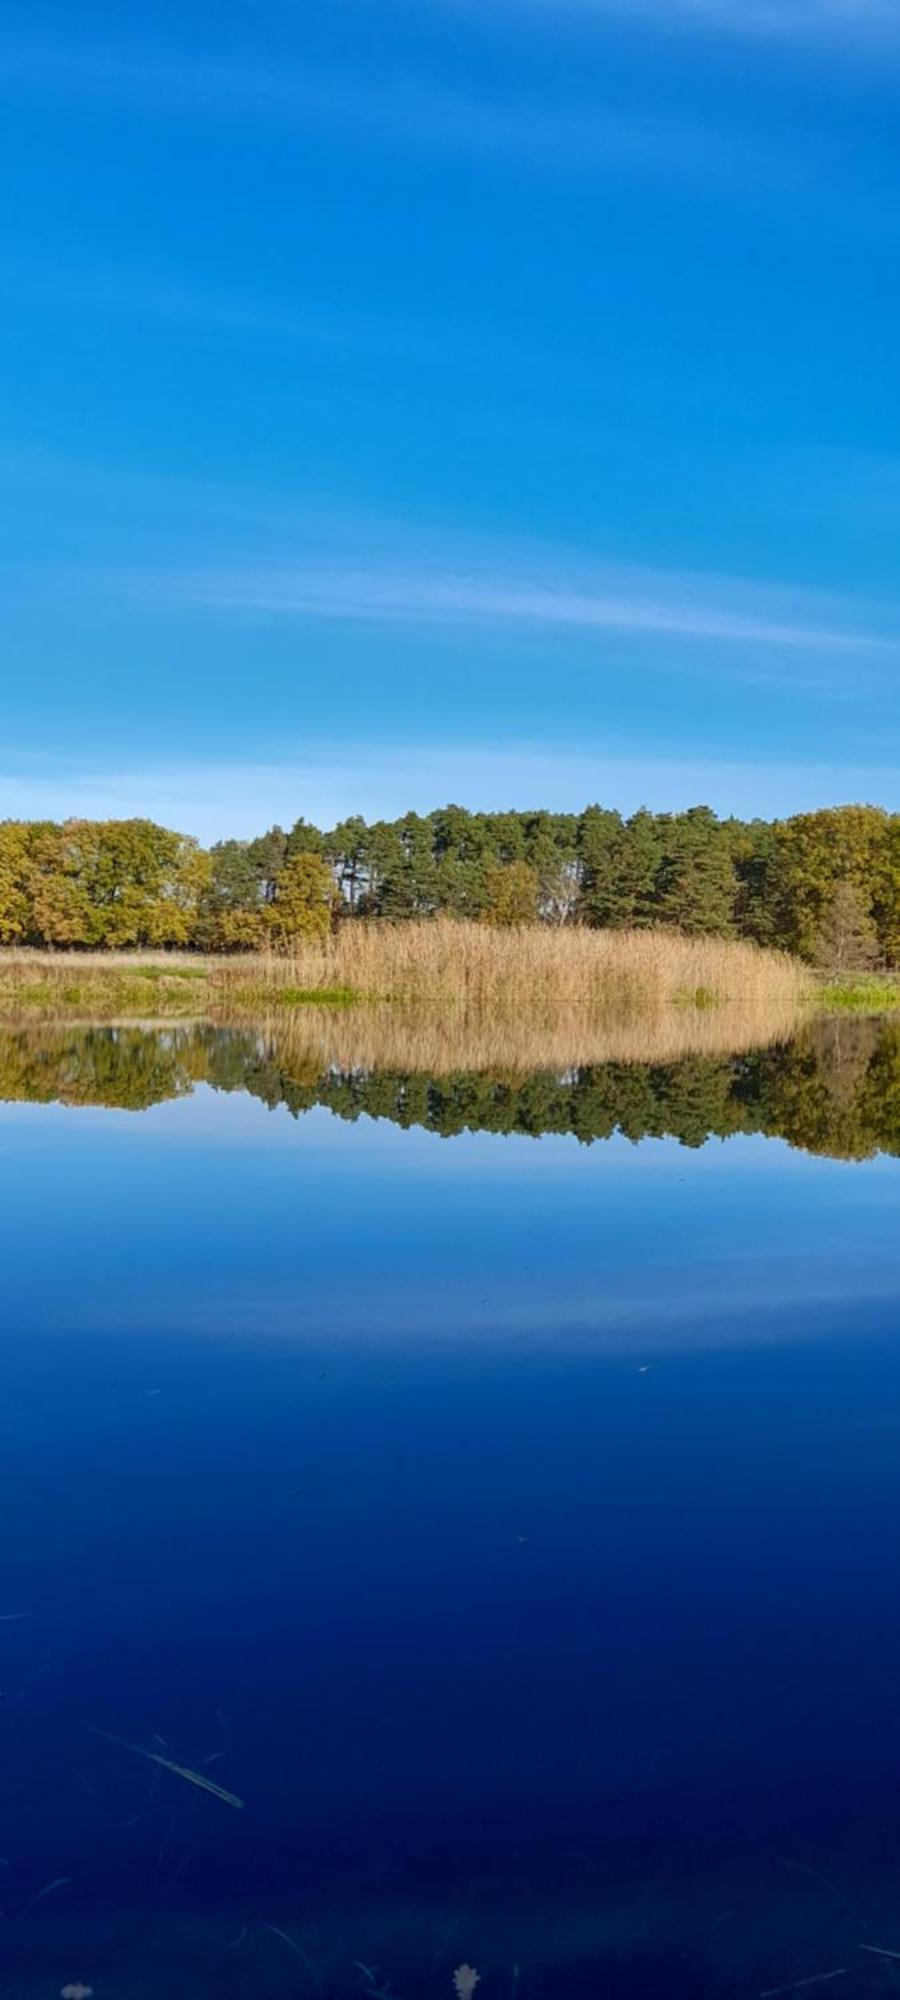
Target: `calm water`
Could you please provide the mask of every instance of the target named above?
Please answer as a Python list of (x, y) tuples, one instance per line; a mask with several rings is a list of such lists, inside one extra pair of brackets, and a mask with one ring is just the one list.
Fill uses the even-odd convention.
[[(751, 1057), (525, 1078), (300, 1073), (252, 1033), (45, 1030), (0, 1037), (2, 1228), (0, 1388), (0, 1991), (15, 2000), (89, 1983), (99, 2000), (371, 1995), (453, 2000), (453, 1968), (477, 1966), (484, 2000), (615, 1995), (754, 1994), (844, 1967), (835, 1994), (884, 1990), (894, 1973), (862, 1944), (900, 1951), (900, 1034), (866, 1022)], [(126, 1746), (186, 1765), (245, 1801), (242, 1811)]]

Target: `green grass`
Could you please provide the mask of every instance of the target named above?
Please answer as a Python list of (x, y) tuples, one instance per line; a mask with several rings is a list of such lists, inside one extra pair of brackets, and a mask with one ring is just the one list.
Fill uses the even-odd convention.
[(900, 976), (887, 974), (853, 973), (827, 980), (818, 987), (816, 994), (818, 1004), (827, 1011), (878, 1014), (900, 1008)]
[(363, 995), (352, 986), (341, 986), (330, 988), (310, 988), (294, 987), (270, 988), (259, 986), (246, 989), (238, 988), (238, 996), (243, 1004), (250, 1000), (281, 1007), (326, 1006), (333, 1008), (351, 1007), (359, 1003)]
[(25, 1007), (40, 1007), (51, 1003), (55, 996), (56, 989), (48, 982), (30, 982), (15, 988), (15, 1002)]
[(88, 1017), (97, 1021), (134, 1018), (174, 1019), (204, 1015), (214, 1017), (308, 1007), (350, 1008), (365, 996), (349, 983), (326, 986), (281, 985), (260, 979), (258, 969), (242, 974), (228, 960), (190, 964), (112, 962), (103, 966), (94, 961), (83, 965), (61, 955), (58, 963), (23, 970), (21, 964), (0, 962), (0, 1020)]
[(152, 964), (148, 965), (136, 965), (127, 975), (132, 978), (141, 978), (155, 981), (159, 979), (196, 981), (205, 979), (207, 975), (205, 966), (190, 967)]
[(29, 979), (5, 978), (0, 969), (0, 1017), (85, 1015), (102, 1020), (119, 1016), (180, 1015), (201, 1010), (208, 986), (202, 973), (194, 974), (187, 983), (182, 973), (162, 972), (148, 982), (143, 967), (124, 970), (111, 968), (107, 971), (88, 970), (78, 979), (43, 978)]

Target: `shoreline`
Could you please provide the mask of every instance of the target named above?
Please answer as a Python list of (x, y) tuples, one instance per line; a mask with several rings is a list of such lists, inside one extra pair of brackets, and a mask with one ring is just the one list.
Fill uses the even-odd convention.
[(794, 958), (742, 941), (663, 930), (605, 931), (576, 927), (518, 926), (500, 929), (469, 922), (439, 919), (416, 924), (347, 924), (325, 938), (303, 939), (288, 953), (213, 955), (141, 949), (125, 952), (0, 948), (0, 1019), (132, 1016), (235, 1018), (314, 1007), (340, 1011), (373, 1003), (431, 1018), (477, 1018), (573, 1029), (675, 1011), (693, 1016), (727, 1007), (760, 1017), (805, 1005), (813, 984), (811, 973)]

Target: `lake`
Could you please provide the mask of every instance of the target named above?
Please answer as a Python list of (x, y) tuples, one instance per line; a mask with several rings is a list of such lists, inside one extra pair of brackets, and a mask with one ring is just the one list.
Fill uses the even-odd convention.
[(900, 1941), (900, 1027), (865, 1021), (817, 1024), (773, 1048), (527, 1076), (335, 1065), (251, 1029), (34, 1027), (0, 1034), (3, 1343), (0, 1349), (0, 1980), (9, 2000), (91, 1986), (98, 2000), (453, 1998), (455, 1969), (478, 1968), (478, 2000), (760, 1994), (832, 1973), (835, 1994), (884, 1991)]

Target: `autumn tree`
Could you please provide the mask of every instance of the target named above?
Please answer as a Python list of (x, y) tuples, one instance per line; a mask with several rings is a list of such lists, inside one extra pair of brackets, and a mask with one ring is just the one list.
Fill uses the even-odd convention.
[(80, 822), (69, 822), (64, 825), (42, 824), (33, 829), (29, 845), (27, 884), (30, 928), (35, 940), (52, 947), (77, 947), (101, 943), (101, 933), (96, 914), (92, 909), (82, 868), (83, 840)]
[(870, 969), (877, 964), (880, 956), (879, 940), (872, 914), (871, 902), (862, 887), (846, 878), (837, 883), (824, 909), (815, 947), (815, 960), (824, 970), (834, 973)]
[(284, 949), (299, 941), (325, 937), (330, 930), (335, 900), (335, 887), (331, 870), (321, 857), (308, 852), (298, 852), (285, 862), (279, 874), (274, 901), (268, 905), (266, 913), (271, 937), (277, 947)]
[[(370, 824), (355, 815), (324, 831), (299, 818), (288, 835), (276, 825), (254, 840), (225, 839), (205, 853), (195, 841), (146, 819), (0, 823), (0, 942), (70, 948), (190, 945), (206, 949), (252, 949), (286, 932), (286, 926), (321, 928), (335, 888), (340, 919), (422, 920), (443, 911), (474, 919), (513, 905), (549, 925), (577, 921), (613, 928), (673, 925), (690, 932), (749, 937), (817, 960), (825, 947), (870, 962), (871, 938), (849, 917), (851, 889), (877, 939), (877, 959), (889, 967), (900, 964), (900, 815), (858, 804), (801, 815), (773, 824), (719, 819), (707, 806), (676, 814), (634, 813), (627, 819), (596, 804), (579, 815), (546, 811), (474, 813), (454, 805)], [(526, 875), (498, 877), (497, 869), (529, 869), (538, 887), (534, 906)]]
[(886, 830), (884, 875), (878, 894), (876, 916), (885, 962), (892, 967), (900, 965), (900, 813), (890, 816)]
[(522, 860), (506, 863), (491, 863), (485, 871), (486, 902), (483, 920), (496, 927), (509, 927), (531, 923), (537, 920), (540, 886), (536, 871)]
[(0, 823), (0, 945), (20, 943), (28, 939), (31, 910), (28, 888), (30, 829), (24, 822), (7, 821)]
[(897, 887), (893, 875), (892, 821), (883, 810), (867, 805), (854, 805), (795, 816), (777, 824), (778, 860), (778, 885), (775, 933), (777, 940), (806, 958), (813, 959), (831, 901), (839, 884), (847, 881), (867, 897), (881, 946), (887, 955), (896, 906)]
[(202, 935), (207, 949), (231, 953), (260, 951), (270, 943), (272, 934), (271, 915), (273, 904), (254, 908), (229, 907), (219, 910), (203, 927)]

